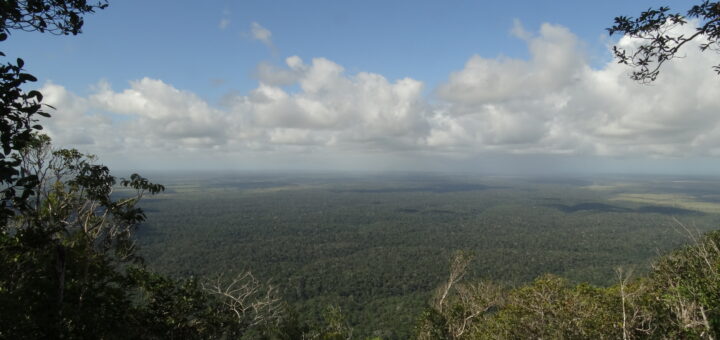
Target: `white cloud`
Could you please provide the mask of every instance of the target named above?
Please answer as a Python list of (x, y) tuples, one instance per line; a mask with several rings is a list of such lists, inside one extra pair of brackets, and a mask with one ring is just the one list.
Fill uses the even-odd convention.
[[(231, 110), (248, 117), (254, 126), (264, 128), (283, 128), (304, 129), (318, 131), (330, 130), (335, 132), (327, 139), (338, 138), (351, 144), (373, 143), (389, 134), (394, 138), (405, 139), (405, 143), (415, 142), (428, 127), (424, 117), (428, 110), (421, 95), (422, 83), (412, 79), (402, 79), (391, 83), (381, 75), (362, 72), (355, 75), (346, 75), (340, 65), (323, 58), (314, 58), (311, 64), (305, 64), (299, 57), (291, 57), (286, 60), (287, 69), (269, 68), (260, 79), (262, 84), (246, 96), (237, 96), (231, 100)], [(282, 79), (284, 84), (297, 83), (302, 91), (296, 93), (289, 93), (278, 85), (278, 79)]]
[[(226, 98), (227, 107), (223, 109), (214, 107), (193, 93), (178, 89), (160, 80), (145, 78), (130, 83), (128, 88), (116, 92), (106, 81), (96, 85), (92, 94), (84, 98), (71, 94), (61, 86), (48, 83), (42, 90), (47, 93), (47, 102), (59, 108), (57, 115), (69, 118), (54, 119), (48, 128), (54, 134), (63, 132), (62, 124), (82, 126), (85, 136), (108, 143), (114, 142), (116, 150), (139, 148), (145, 151), (163, 152), (187, 149), (216, 151), (275, 150), (290, 147), (310, 148), (329, 147), (360, 150), (368, 148), (382, 149), (386, 147), (413, 147), (428, 129), (424, 116), (428, 109), (421, 96), (422, 83), (412, 79), (401, 79), (391, 83), (379, 74), (365, 73), (346, 75), (342, 67), (326, 59), (318, 58), (306, 65), (298, 56), (286, 59), (287, 68), (276, 68), (269, 71), (290, 74), (284, 82), (297, 84), (302, 90), (293, 94), (277, 86), (277, 81), (267, 81), (268, 75), (261, 76), (261, 85), (246, 95), (234, 95)], [(94, 119), (106, 119), (109, 128), (98, 134), (90, 122)], [(69, 135), (59, 141), (65, 144), (78, 144)], [(104, 149), (112, 148), (103, 144)]]
[[(713, 132), (720, 123), (720, 100), (711, 94), (720, 90), (716, 75), (711, 72), (714, 55), (700, 53), (695, 44), (686, 48), (687, 57), (665, 65), (661, 79), (649, 86), (637, 84), (628, 78), (629, 69), (612, 61), (600, 69), (590, 69), (577, 38), (565, 28), (544, 23), (536, 37), (516, 23), (512, 32), (528, 42), (531, 60), (501, 58), (489, 59), (478, 56), (471, 57), (463, 69), (451, 74), (447, 82), (438, 87), (437, 95), (445, 101), (447, 109), (441, 113), (444, 118), (433, 125), (428, 144), (455, 140), (457, 144), (475, 148), (476, 152), (500, 149), (510, 153), (543, 153), (654, 156), (707, 155), (718, 146), (709, 145)], [(627, 47), (636, 42), (624, 38), (618, 43)]]
[[(710, 67), (716, 63), (714, 54), (698, 52), (696, 46), (686, 46), (687, 57), (665, 64), (661, 78), (650, 86), (636, 84), (628, 78), (629, 69), (612, 61), (598, 70), (589, 67), (580, 42), (567, 28), (544, 23), (537, 33), (529, 32), (517, 21), (512, 33), (527, 42), (531, 57), (527, 60), (471, 56), (463, 69), (450, 74), (447, 81), (434, 89), (438, 100), (431, 101), (423, 95), (424, 83), (412, 78), (390, 80), (379, 74), (367, 72), (348, 74), (342, 66), (326, 58), (315, 58), (307, 63), (297, 56), (288, 57), (283, 66), (261, 63), (255, 72), (259, 85), (249, 93), (228, 95), (222, 108), (212, 105), (193, 93), (156, 79), (145, 78), (131, 82), (127, 88), (117, 91), (102, 81), (87, 98), (74, 95), (59, 85), (48, 82), (42, 89), (48, 103), (59, 109), (45, 125), (59, 144), (80, 146), (98, 153), (125, 154), (136, 152), (163, 154), (171, 151), (182, 157), (185, 152), (199, 152), (205, 157), (227, 158), (234, 154), (250, 152), (268, 158), (302, 154), (363, 159), (360, 155), (371, 153), (389, 160), (400, 154), (426, 155), (431, 158), (440, 154), (469, 158), (484, 154), (540, 154), (659, 157), (720, 156), (720, 83)], [(271, 45), (271, 32), (253, 22), (253, 38)], [(630, 47), (634, 42), (623, 38), (619, 43)]]
[[(579, 49), (576, 37), (564, 27), (547, 24), (542, 24), (540, 31), (540, 36), (527, 39), (532, 58), (530, 61), (506, 58), (488, 59), (477, 55), (470, 57), (463, 70), (452, 73), (448, 82), (439, 87), (438, 92), (440, 97), (451, 102), (459, 102), (465, 104), (484, 104), (533, 97), (540, 93), (552, 91), (564, 86), (578, 78), (579, 74), (586, 67)], [(528, 32), (518, 34), (529, 36)], [(523, 30), (516, 27), (515, 30)]]
[(268, 29), (256, 22), (252, 22), (250, 26), (250, 33), (242, 33), (242, 35), (250, 38), (250, 39), (259, 41), (265, 45), (269, 50), (273, 56), (278, 56), (278, 51), (274, 44), (272, 40), (272, 32)]
[(251, 22), (251, 36), (252, 38), (261, 42), (267, 46), (272, 48), (272, 35), (271, 31), (262, 26), (256, 22)]
[(62, 109), (55, 111), (50, 111), (52, 118), (48, 120), (43, 121), (44, 131), (50, 135), (58, 145), (73, 145), (82, 146), (96, 144), (104, 142), (96, 132), (100, 129), (105, 130), (112, 128), (110, 120), (101, 115), (96, 115), (88, 114), (88, 110), (90, 106), (87, 99), (79, 97), (71, 93), (61, 86), (48, 82), (40, 90), (44, 96), (44, 103)]
[[(288, 69), (278, 67), (266, 62), (262, 62), (257, 67), (255, 73), (256, 78), (263, 84), (274, 86), (283, 86), (295, 84), (299, 80), (300, 70), (293, 69), (292, 66)], [(288, 59), (288, 65), (293, 64), (290, 60), (293, 56)]]
[(164, 152), (170, 150), (181, 150), (185, 148), (210, 148), (224, 144), (226, 140), (225, 126), (227, 119), (226, 113), (211, 107), (194, 94), (176, 89), (158, 80), (146, 78), (131, 83), (130, 88), (115, 93), (106, 82), (100, 82), (95, 88), (95, 93), (84, 99), (72, 94), (62, 87), (54, 84), (46, 84), (41, 90), (46, 96), (45, 102), (59, 109), (45, 125), (50, 134), (59, 145), (74, 146), (80, 144), (93, 144), (80, 147), (96, 153), (117, 152), (129, 152), (136, 150)]

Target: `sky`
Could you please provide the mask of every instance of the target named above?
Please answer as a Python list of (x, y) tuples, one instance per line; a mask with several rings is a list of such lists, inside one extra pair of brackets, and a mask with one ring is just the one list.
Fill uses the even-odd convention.
[[(659, 80), (648, 86), (629, 80), (630, 69), (612, 60), (612, 45), (634, 47), (638, 42), (626, 37), (609, 37), (606, 29), (618, 15), (636, 16), (643, 10), (663, 4), (683, 13), (691, 6), (685, 1), (442, 1), (123, 1), (111, 1), (108, 8), (86, 17), (82, 35), (56, 36), (34, 32), (14, 32), (2, 48), (9, 58), (22, 57), (49, 105), (55, 107), (51, 118), (40, 122), (58, 147), (72, 147), (98, 156), (106, 165), (123, 170), (397, 170), (567, 174), (587, 172), (717, 174), (720, 168), (720, 78), (710, 69), (720, 58), (715, 52), (700, 53), (696, 45), (688, 46), (683, 57), (664, 66)], [(692, 32), (692, 23), (676, 29)]]

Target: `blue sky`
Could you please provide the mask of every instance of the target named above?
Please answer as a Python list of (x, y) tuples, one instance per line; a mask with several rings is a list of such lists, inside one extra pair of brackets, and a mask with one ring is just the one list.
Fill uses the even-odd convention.
[[(53, 105), (59, 107), (53, 119), (45, 124), (57, 143), (91, 151), (115, 166), (157, 168), (172, 167), (279, 168), (437, 168), (438, 163), (462, 164), (469, 169), (482, 159), (527, 158), (529, 165), (540, 164), (537, 157), (562, 158), (582, 169), (588, 157), (622, 172), (624, 159), (630, 168), (654, 168), (654, 161), (686, 163), (693, 158), (712, 165), (720, 147), (719, 123), (711, 115), (719, 103), (709, 95), (691, 110), (677, 93), (701, 94), (691, 86), (717, 87), (717, 79), (704, 67), (713, 63), (712, 56), (700, 55), (692, 61), (668, 67), (666, 79), (649, 88), (626, 81), (627, 70), (614, 65), (608, 48), (620, 37), (609, 38), (605, 29), (616, 15), (635, 15), (657, 3), (653, 1), (606, 1), (602, 3), (577, 1), (356, 1), (112, 1), (109, 8), (87, 17), (83, 33), (77, 37), (15, 32), (3, 47), (9, 57), (22, 57)], [(659, 107), (630, 107), (637, 98), (654, 100)], [(686, 1), (668, 1), (661, 3), (684, 12), (689, 6)], [(678, 125), (678, 118), (696, 117)]]
[[(616, 15), (633, 15), (657, 3), (652, 1), (607, 1), (602, 4), (580, 1), (458, 1), (451, 4), (439, 1), (189, 1), (146, 1), (127, 0), (110, 2), (109, 9), (87, 16), (82, 35), (63, 37), (17, 32), (6, 44), (13, 55), (22, 56), (40, 78), (55, 81), (81, 93), (101, 78), (120, 87), (131, 80), (147, 77), (162, 79), (182, 89), (186, 89), (216, 100), (227, 90), (248, 91), (257, 86), (253, 74), (258, 62), (282, 64), (285, 57), (295, 55), (305, 58), (324, 57), (343, 65), (350, 72), (366, 71), (382, 74), (390, 79), (412, 77), (434, 85), (445, 80), (449, 72), (461, 68), (469, 56), (477, 54), (487, 57), (502, 56), (528, 58), (528, 51), (524, 43), (510, 34), (515, 19), (532, 31), (545, 22), (565, 26), (582, 39), (595, 63), (606, 62), (611, 56), (605, 48), (609, 40), (606, 30)], [(271, 31), (275, 53), (260, 42), (251, 38), (251, 25), (254, 21)], [(677, 8), (688, 7), (685, 1), (662, 2)], [(221, 79), (226, 81), (221, 87), (212, 82)], [(223, 30), (219, 25), (224, 19), (228, 24)]]

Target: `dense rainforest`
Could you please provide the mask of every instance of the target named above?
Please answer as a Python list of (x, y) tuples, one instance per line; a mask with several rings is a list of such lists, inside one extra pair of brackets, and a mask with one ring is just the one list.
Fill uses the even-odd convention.
[(565, 278), (569, 284), (586, 282), (600, 288), (617, 284), (616, 268), (632, 271), (635, 277), (647, 274), (654, 259), (691, 241), (681, 223), (696, 233), (715, 229), (720, 219), (716, 179), (696, 177), (691, 180), (667, 176), (543, 177), (499, 177), (458, 174), (407, 173), (347, 174), (266, 174), (190, 173), (170, 175), (152, 174), (166, 184), (166, 192), (143, 201), (149, 218), (137, 233), (140, 251), (152, 269), (176, 277), (212, 277), (221, 273), (252, 272), (256, 277), (276, 287), (283, 297), (298, 313), (298, 319), (309, 324), (320, 323), (329, 305), (339, 308), (356, 337), (410, 338), (419, 316), (427, 307), (435, 290), (447, 279), (450, 260), (458, 249), (474, 254), (465, 274), (466, 281), (487, 280), (506, 288), (517, 287), (548, 273)]
[[(65, 174), (62, 181), (40, 181), (48, 187), (35, 214), (20, 215), (2, 239), (4, 281), (0, 295), (4, 308), (0, 336), (7, 338), (36, 338), (60, 333), (68, 337), (145, 338), (399, 339), (524, 338), (539, 334), (551, 338), (604, 338), (693, 337), (708, 338), (716, 333), (720, 258), (718, 233), (701, 234), (718, 224), (717, 180), (713, 178), (681, 178), (670, 177), (518, 178), (429, 174), (317, 174), (297, 175), (269, 174), (157, 175), (166, 185), (161, 188), (136, 175), (117, 183), (99, 181), (92, 160), (72, 150), (49, 150), (26, 154), (31, 165), (35, 156), (49, 157), (50, 171)], [(53, 218), (72, 222), (66, 229), (43, 236)], [(103, 231), (125, 230), (130, 233), (86, 233), (86, 219)], [(111, 212), (83, 209), (89, 204), (107, 205)], [(59, 282), (58, 259), (62, 259), (63, 280)], [(147, 220), (137, 215), (137, 207), (145, 208)]]

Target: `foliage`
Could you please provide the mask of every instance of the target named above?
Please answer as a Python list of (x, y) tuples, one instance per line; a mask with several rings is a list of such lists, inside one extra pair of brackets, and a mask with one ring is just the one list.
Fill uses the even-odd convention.
[[(206, 339), (243, 336), (248, 333), (284, 335), (301, 328), (286, 316), (288, 311), (276, 295), (273, 287), (259, 282), (249, 273), (243, 273), (228, 282), (219, 278), (211, 283), (192, 278), (176, 280), (148, 271), (135, 251), (133, 234), (138, 225), (145, 220), (145, 213), (136, 205), (146, 193), (157, 194), (165, 189), (162, 185), (155, 184), (136, 174), (119, 181), (111, 175), (107, 167), (93, 163), (95, 158), (73, 149), (52, 149), (49, 138), (35, 134), (28, 147), (17, 153), (21, 171), (36, 173), (38, 180), (36, 193), (29, 197), (27, 205), (0, 234), (0, 323), (0, 338), (71, 338)], [(118, 184), (124, 190), (119, 194), (113, 194)]]
[(75, 35), (81, 32), (84, 22), (82, 16), (107, 7), (107, 0), (100, 0), (95, 3), (91, 3), (86, 0), (2, 0), (0, 4), (0, 30), (9, 34), (11, 30), (35, 31), (66, 35), (70, 34)]
[(695, 245), (674, 252), (662, 258), (655, 264), (655, 268), (650, 277), (650, 292), (656, 296), (656, 300), (649, 300), (653, 311), (661, 311), (652, 315), (652, 329), (659, 333), (675, 337), (696, 338), (716, 338), (720, 333), (720, 233), (716, 231), (696, 240)]
[(610, 339), (673, 338), (716, 339), (720, 330), (720, 231), (695, 238), (695, 243), (658, 259), (649, 275), (630, 281), (628, 274), (618, 270), (618, 284), (607, 288), (595, 287), (587, 284), (571, 285), (565, 279), (551, 275), (541, 276), (529, 284), (510, 289), (497, 289), (484, 283), (475, 284), (481, 288), (468, 293), (465, 282), (455, 285), (444, 305), (431, 304), (427, 311), (420, 316), (416, 334), (416, 339), (512, 339), (535, 338), (572, 339)]
[(323, 314), (323, 322), (308, 333), (304, 335), (304, 339), (315, 340), (348, 340), (353, 339), (353, 329), (349, 326), (346, 318), (339, 307), (331, 305), (327, 307)]
[[(619, 63), (630, 65), (635, 68), (631, 75), (632, 79), (642, 82), (651, 82), (657, 79), (661, 67), (664, 63), (677, 57), (684, 45), (693, 40), (700, 40), (700, 50), (720, 51), (720, 2), (706, 0), (688, 10), (685, 16), (679, 13), (671, 13), (669, 7), (652, 8), (642, 12), (638, 18), (621, 16), (615, 18), (615, 24), (607, 30), (612, 34), (619, 33), (630, 37), (642, 39), (643, 43), (636, 50), (630, 51), (616, 46), (612, 49)], [(673, 33), (672, 28), (688, 24), (688, 19), (695, 19), (699, 22), (694, 33), (688, 36)], [(716, 72), (720, 74), (720, 64), (713, 67)]]
[[(18, 168), (19, 162), (15, 156), (16, 152), (26, 147), (31, 140), (33, 132), (42, 129), (41, 125), (37, 124), (38, 116), (47, 117), (51, 116), (42, 107), (43, 94), (34, 90), (27, 92), (22, 89), (23, 84), (38, 81), (33, 75), (24, 72), (24, 61), (18, 57), (15, 63), (9, 62), (0, 65), (0, 146), (1, 150), (0, 155), (0, 229), (5, 226), (9, 217), (19, 210), (23, 210), (28, 197), (32, 195), (37, 181), (34, 173), (21, 173)], [(84, 23), (82, 16), (107, 7), (107, 2), (103, 0), (91, 5), (87, 0), (1, 0), (0, 5), (0, 41), (5, 41), (13, 30), (48, 32), (54, 34), (79, 34)], [(1, 51), (0, 56), (6, 56)]]
[(483, 327), (475, 327), (474, 336), (484, 338), (499, 334), (501, 338), (522, 338), (537, 337), (542, 338), (615, 339), (621, 337), (621, 333), (615, 318), (617, 302), (602, 289), (583, 284), (573, 287), (569, 285), (566, 280), (552, 275), (546, 275), (535, 280), (529, 285), (515, 289), (508, 294), (507, 301), (491, 319), (485, 319), (486, 323)]
[(466, 252), (456, 252), (451, 261), (449, 277), (447, 282), (440, 286), (436, 292), (428, 309), (423, 313), (416, 327), (417, 339), (461, 339), (472, 331), (472, 326), (480, 322), (492, 311), (502, 304), (505, 297), (503, 287), (487, 282), (480, 282), (473, 284), (466, 284), (460, 282), (465, 275), (467, 268), (472, 256)]
[[(145, 194), (156, 194), (164, 191), (164, 187), (136, 174), (118, 181), (106, 166), (96, 163), (96, 158), (73, 149), (52, 149), (49, 137), (36, 133), (42, 128), (37, 122), (37, 116), (49, 117), (42, 107), (42, 94), (37, 91), (24, 92), (20, 86), (37, 78), (23, 71), (24, 62), (19, 58), (16, 64), (0, 65), (0, 189), (2, 196), (0, 211), (0, 338), (23, 339), (53, 338), (152, 339), (197, 339), (235, 338), (249, 334), (272, 334), (279, 339), (294, 337), (298, 328), (293, 319), (285, 318), (286, 310), (272, 293), (273, 289), (256, 281), (239, 287), (235, 284), (251, 276), (248, 272), (229, 283), (219, 280), (207, 287), (195, 278), (176, 280), (153, 273), (144, 268), (142, 258), (135, 253), (134, 231), (146, 217), (138, 203)], [(37, 31), (55, 34), (78, 34), (83, 26), (83, 15), (108, 6), (104, 0), (91, 5), (85, 0), (0, 0), (0, 41), (6, 39), (12, 30)], [(119, 186), (122, 190), (119, 194), (114, 192)]]
[[(37, 116), (50, 116), (41, 108), (42, 94), (37, 91), (24, 92), (21, 87), (24, 83), (37, 81), (35, 77), (22, 71), (24, 63), (22, 59), (18, 59), (16, 64), (9, 63), (0, 65), (0, 145), (2, 149), (0, 156), (0, 228), (4, 227), (9, 217), (18, 209), (22, 210), (27, 199), (31, 195), (37, 179), (33, 174), (21, 173), (18, 168), (20, 164), (18, 159), (14, 157), (17, 151), (25, 148), (32, 138), (31, 133), (42, 128), (37, 122)], [(6, 37), (3, 32), (0, 36), (1, 41)]]
[[(482, 177), (404, 176), (401, 180), (385, 175), (366, 176), (294, 174), (157, 174), (168, 190), (141, 203), (149, 217), (137, 234), (138, 245), (150, 268), (175, 277), (213, 277), (219, 273), (250, 271), (259, 279), (273, 282), (282, 296), (296, 310), (302, 323), (320, 324), (328, 304), (340, 307), (357, 337), (377, 336), (387, 339), (406, 339), (436, 288), (448, 280), (448, 261), (455, 249), (467, 249), (475, 255), (463, 280), (472, 281), (482, 279), (503, 286), (520, 285), (549, 272), (567, 278), (571, 283), (584, 282), (606, 286), (615, 284), (615, 266), (634, 266), (638, 275), (646, 273), (658, 252), (666, 253), (688, 241), (673, 230), (670, 213), (694, 222), (701, 230), (710, 230), (720, 223), (719, 215), (654, 205), (612, 200), (621, 192), (672, 192), (711, 202), (720, 187), (714, 179), (679, 182), (664, 177), (567, 179), (559, 183), (529, 178), (497, 179)], [(586, 187), (592, 183), (610, 184), (624, 183), (613, 190), (591, 190)]]
[(33, 170), (38, 180), (36, 193), (29, 197), (27, 206), (0, 233), (0, 255), (1, 261), (0, 293), (4, 308), (0, 330), (7, 336), (47, 337), (53, 334), (79, 335), (114, 333), (116, 325), (107, 320), (123, 320), (130, 303), (122, 272), (118, 271), (118, 264), (135, 260), (131, 236), (133, 230), (145, 215), (135, 204), (145, 190), (156, 191), (163, 189), (137, 176), (123, 185), (137, 189), (137, 195), (121, 200), (111, 198), (115, 180), (106, 167), (92, 163), (93, 158), (82, 154), (75, 150), (51, 150), (48, 138), (35, 136), (31, 143), (32, 147), (20, 151), (17, 159), (23, 171)]
[(152, 183), (137, 174), (131, 175), (129, 179), (122, 179), (119, 184), (133, 194), (121, 199), (112, 198), (117, 179), (110, 175), (110, 170), (102, 165), (94, 164), (95, 156), (85, 155), (74, 149), (64, 149), (52, 150), (49, 138), (42, 135), (34, 135), (28, 147), (19, 151), (17, 156), (21, 172), (33, 173), (37, 180), (36, 190), (32, 200), (27, 202), (24, 214), (20, 215), (8, 226), (11, 233), (22, 233), (31, 229), (48, 234), (53, 240), (59, 240), (64, 237), (81, 237), (95, 252), (104, 253), (113, 252), (119, 259), (128, 260), (133, 257), (134, 242), (131, 236), (138, 224), (145, 220), (145, 213), (136, 205), (145, 193), (156, 194), (164, 190), (162, 185)]

